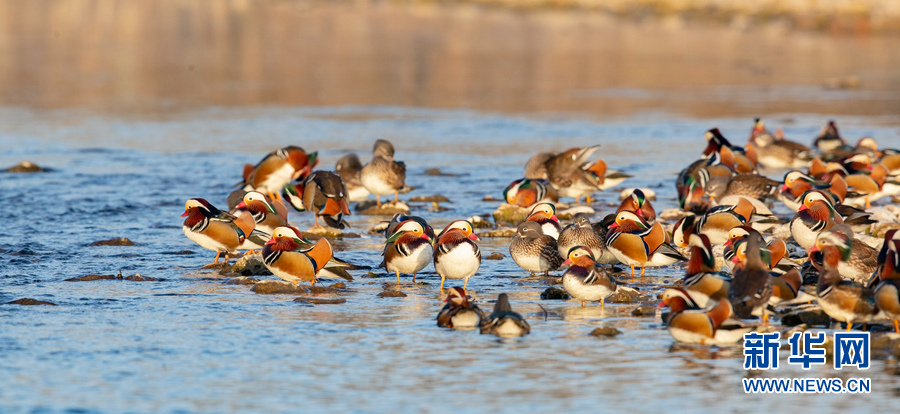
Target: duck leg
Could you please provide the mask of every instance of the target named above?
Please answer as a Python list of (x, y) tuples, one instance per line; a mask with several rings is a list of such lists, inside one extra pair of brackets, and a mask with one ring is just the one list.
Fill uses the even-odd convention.
[[(441, 276), (441, 280), (440, 291), (443, 292), (444, 290), (445, 277), (442, 274)], [(466, 281), (467, 283), (467, 280)]]
[(895, 328), (895, 332), (899, 334), (900, 334), (900, 319), (894, 319), (893, 322)]
[(640, 275), (642, 278), (644, 275), (645, 266), (644, 268), (642, 265)]
[(631, 267), (631, 273), (632, 279), (635, 275), (635, 269), (634, 265), (629, 266)]
[(398, 270), (396, 273), (397, 281), (397, 283), (400, 284), (400, 273)]
[(868, 193), (865, 197), (865, 202), (866, 210), (871, 209), (871, 205), (870, 202)]
[(395, 195), (393, 203), (398, 203), (399, 199), (398, 200), (399, 195), (399, 191), (397, 190), (394, 191)]
[[(464, 281), (464, 289), (465, 291), (467, 287), (467, 283), (469, 279), (467, 277)], [(443, 283), (443, 278), (442, 280), (442, 285)]]
[(415, 283), (416, 281), (416, 273), (413, 274), (412, 282)]
[(586, 307), (585, 306), (585, 301), (583, 300), (582, 299), (581, 304), (582, 308)]
[(380, 196), (378, 195), (376, 195), (376, 199), (377, 207), (381, 208)]
[(601, 298), (601, 310), (604, 307), (605, 303), (605, 298)]
[(585, 199), (585, 201), (586, 205), (590, 205), (593, 200), (591, 196), (592, 195), (587, 195)]
[(214, 262), (208, 264), (203, 267), (209, 266), (212, 266), (217, 265), (221, 254), (221, 251), (217, 251), (217, 254), (215, 258)]

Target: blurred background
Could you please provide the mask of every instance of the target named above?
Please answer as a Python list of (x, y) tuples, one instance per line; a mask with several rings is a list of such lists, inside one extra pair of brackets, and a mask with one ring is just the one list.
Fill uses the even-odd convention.
[(569, 112), (596, 118), (626, 116), (655, 111), (704, 118), (728, 116), (748, 117), (766, 113), (815, 113), (875, 116), (900, 114), (900, 2), (892, 0), (484, 0), (457, 1), (193, 0), (124, 1), (4, 0), (0, 2), (0, 102), (2, 106), (37, 110), (75, 108), (96, 113), (151, 116), (209, 107), (384, 105), (523, 113)]

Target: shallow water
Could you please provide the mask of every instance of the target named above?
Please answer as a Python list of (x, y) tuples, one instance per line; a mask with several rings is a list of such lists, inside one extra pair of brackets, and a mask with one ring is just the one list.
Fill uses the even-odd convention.
[[(288, 295), (256, 295), (246, 286), (229, 286), (213, 271), (200, 268), (214, 257), (182, 235), (180, 215), (186, 198), (203, 197), (220, 206), (239, 178), (242, 165), (288, 143), (319, 150), (322, 168), (330, 168), (343, 153), (353, 150), (366, 160), (374, 138), (391, 139), (409, 168), (408, 183), (417, 188), (411, 195), (446, 194), (450, 211), (432, 214), (424, 202), (412, 208), (439, 229), (452, 220), (492, 212), (498, 203), (481, 201), (486, 194), (499, 198), (504, 186), (521, 175), (525, 160), (536, 151), (597, 144), (609, 165), (637, 176), (621, 186), (651, 187), (658, 192), (657, 211), (675, 206), (673, 176), (703, 150), (702, 132), (715, 125), (741, 143), (751, 127), (748, 119), (682, 120), (658, 114), (600, 122), (559, 115), (520, 117), (473, 112), (380, 107), (272, 108), (196, 110), (154, 119), (105, 116), (74, 111), (0, 110), (0, 167), (28, 159), (56, 170), (46, 174), (0, 174), (0, 218), (8, 230), (0, 235), (0, 304), (25, 296), (54, 302), (56, 307), (0, 305), (0, 411), (210, 412), (251, 411), (591, 411), (600, 408), (637, 408), (643, 411), (710, 411), (781, 410), (787, 405), (816, 411), (891, 410), (900, 394), (897, 359), (879, 360), (866, 372), (820, 368), (804, 371), (787, 365), (762, 377), (871, 377), (873, 388), (871, 395), (786, 395), (762, 397), (742, 394), (739, 379), (755, 375), (742, 370), (739, 349), (676, 346), (657, 317), (631, 317), (632, 304), (580, 307), (576, 301), (540, 301), (539, 294), (548, 285), (519, 269), (510, 258), (485, 262), (468, 286), (486, 309), (499, 292), (510, 292), (514, 308), (528, 317), (533, 334), (516, 340), (436, 329), (434, 319), (441, 304), (437, 292), (439, 281), (430, 265), (415, 286), (405, 276), (400, 288), (407, 298), (376, 298), (393, 276), (365, 277), (366, 271), (354, 271), (346, 304), (303, 306)], [(356, 264), (376, 266), (382, 239), (364, 232), (382, 218), (353, 215), (349, 221), (363, 237), (336, 242), (340, 257)], [(900, 143), (900, 124), (893, 119), (841, 117), (838, 121), (847, 137), (872, 135), (890, 147)], [(825, 120), (813, 115), (770, 116), (770, 126), (784, 126), (787, 137), (808, 143)], [(119, 272), (165, 279), (158, 282), (117, 281), (63, 282), (66, 278)], [(652, 269), (636, 286), (645, 290), (680, 276), (681, 268)], [(88, 242), (128, 236), (136, 247), (87, 247)], [(482, 239), (483, 254), (508, 253), (507, 239)], [(587, 335), (596, 326), (616, 326), (624, 334), (608, 340)], [(618, 191), (599, 194), (598, 215), (612, 211)], [(309, 214), (292, 213), (291, 221), (304, 229), (313, 224)], [(460, 177), (424, 176), (427, 168), (437, 168)]]

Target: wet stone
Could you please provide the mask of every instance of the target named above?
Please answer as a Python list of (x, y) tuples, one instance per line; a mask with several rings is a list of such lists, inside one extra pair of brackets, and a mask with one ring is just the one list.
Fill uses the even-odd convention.
[(346, 289), (347, 287), (345, 283), (343, 282), (338, 282), (330, 286), (330, 288), (337, 289)]
[(316, 240), (323, 237), (334, 239), (351, 238), (359, 238), (362, 236), (358, 233), (343, 232), (343, 230), (325, 226), (321, 226), (318, 228), (310, 228), (303, 232), (304, 236), (311, 240)]
[(500, 201), (502, 201), (490, 195), (487, 195), (482, 198), (482, 201), (489, 202)]
[(87, 246), (133, 246), (135, 245), (130, 239), (126, 238), (112, 238), (114, 239), (103, 240), (92, 242)]
[(410, 197), (409, 201), (412, 202), (451, 202), (446, 196), (442, 195), (432, 195), (430, 196), (416, 196)]
[(193, 251), (188, 250), (184, 250), (182, 251), (178, 251), (164, 252), (161, 254), (170, 255), (192, 255), (196, 253)]
[(632, 288), (625, 286), (619, 286), (610, 296), (605, 299), (605, 302), (610, 303), (633, 303), (637, 302), (640, 297), (640, 293), (636, 290)]
[(655, 316), (658, 307), (650, 304), (642, 304), (635, 309), (630, 313), (634, 316), (644, 317)]
[(43, 301), (30, 298), (22, 298), (6, 303), (8, 304), (17, 305), (30, 306), (41, 305), (56, 306), (56, 304), (51, 302)]
[(496, 252), (484, 257), (485, 260), (501, 260), (506, 257), (503, 253)]
[(473, 216), (468, 218), (468, 220), (472, 225), (476, 229), (491, 228), (493, 227), (492, 223), (491, 223), (480, 216)]
[(782, 325), (787, 326), (796, 326), (802, 324), (809, 326), (818, 326), (827, 327), (831, 325), (831, 319), (820, 307), (810, 307), (796, 310), (782, 316), (781, 321)]
[(113, 275), (101, 275), (91, 274), (80, 277), (66, 279), (63, 281), (72, 282), (92, 281), (99, 280), (112, 280), (116, 279), (121, 278), (121, 276)]
[(221, 273), (224, 275), (238, 275), (245, 276), (268, 275), (272, 274), (266, 267), (260, 255), (250, 255), (248, 256), (244, 256), (237, 260), (230, 268), (222, 269)]
[(500, 229), (479, 233), (479, 237), (490, 238), (506, 238), (513, 237), (516, 233), (516, 228), (502, 228)]
[(297, 294), (308, 293), (311, 291), (306, 287), (285, 281), (277, 280), (266, 280), (254, 284), (250, 290), (258, 294)]
[(408, 295), (400, 291), (391, 290), (387, 290), (378, 294), (377, 296), (382, 298), (389, 297), (407, 297)]
[(230, 285), (252, 285), (260, 282), (260, 279), (250, 277), (241, 276), (226, 280), (225, 284)]
[(138, 273), (137, 274), (131, 275), (124, 278), (124, 280), (135, 281), (159, 281), (160, 279), (144, 276)]
[(309, 292), (315, 294), (324, 294), (337, 293), (340, 291), (334, 287), (313, 285), (308, 288)]
[(46, 169), (39, 166), (29, 161), (24, 161), (12, 167), (6, 169), (5, 172), (12, 173), (27, 173), (46, 172), (53, 171), (50, 169)]
[(565, 300), (570, 298), (570, 296), (564, 289), (557, 287), (552, 287), (545, 289), (540, 295), (541, 300)]
[(607, 337), (613, 337), (622, 334), (621, 331), (613, 327), (597, 327), (589, 334), (596, 337), (602, 336)]
[(361, 215), (373, 215), (392, 216), (397, 213), (404, 214), (410, 214), (409, 206), (403, 200), (396, 203), (391, 202), (389, 203), (382, 203), (381, 208), (375, 205), (358, 212)]
[(306, 303), (318, 305), (329, 304), (341, 304), (346, 303), (346, 299), (341, 298), (333, 299), (329, 299), (306, 297), (301, 297), (293, 300), (295, 302), (302, 303)]
[(523, 222), (527, 217), (530, 210), (526, 208), (505, 203), (499, 206), (492, 214), (493, 217), (496, 223), (507, 223), (511, 225), (517, 224)]
[(445, 173), (436, 168), (430, 168), (425, 170), (424, 175), (429, 176), (433, 176), (454, 177), (458, 177), (459, 175), (457, 174)]

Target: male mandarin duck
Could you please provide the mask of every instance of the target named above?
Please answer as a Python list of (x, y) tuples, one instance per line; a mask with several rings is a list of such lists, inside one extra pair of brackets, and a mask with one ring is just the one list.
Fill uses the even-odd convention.
[(900, 191), (900, 186), (888, 181), (888, 171), (886, 167), (880, 163), (872, 167), (871, 173), (863, 173), (851, 174), (843, 177), (849, 189), (860, 195), (852, 200), (847, 200), (848, 203), (863, 206), (867, 209), (871, 208), (871, 202), (876, 201), (884, 197), (897, 195)]
[(773, 282), (768, 267), (763, 261), (761, 253), (763, 242), (761, 235), (753, 233), (747, 238), (746, 260), (743, 266), (735, 270), (728, 296), (736, 316), (742, 319), (746, 319), (753, 315), (762, 317), (764, 322), (768, 324), (768, 314), (764, 311), (773, 293)]
[(610, 225), (610, 231), (605, 242), (608, 250), (612, 252), (619, 261), (631, 267), (633, 277), (635, 266), (641, 266), (641, 277), (646, 267), (664, 266), (672, 264), (678, 261), (683, 261), (687, 259), (673, 247), (666, 242), (667, 235), (659, 222), (651, 226), (643, 219), (631, 211), (624, 211), (617, 214), (615, 222)]
[(787, 207), (796, 212), (802, 204), (801, 196), (806, 192), (812, 190), (828, 190), (832, 187), (832, 183), (820, 180), (813, 177), (798, 170), (792, 170), (785, 174), (780, 190), (779, 195)]
[(758, 162), (765, 167), (774, 169), (793, 168), (799, 168), (808, 164), (810, 159), (809, 155), (810, 148), (795, 142), (779, 138), (777, 134), (773, 135), (765, 128), (764, 122), (761, 118), (757, 118), (749, 140), (755, 147), (757, 152)]
[(400, 225), (409, 220), (415, 221), (421, 225), (424, 230), (424, 232), (428, 239), (434, 241), (436, 236), (432, 226), (428, 224), (426, 220), (418, 216), (408, 216), (400, 213), (396, 213), (389, 222), (383, 233), (386, 239), (388, 238), (396, 232)]
[(567, 255), (567, 260), (561, 265), (569, 267), (563, 275), (562, 280), (563, 286), (572, 297), (580, 301), (583, 308), (586, 301), (600, 301), (603, 308), (604, 300), (617, 290), (617, 283), (606, 271), (596, 267), (596, 262), (589, 248), (581, 246), (576, 246), (571, 249)]
[(577, 213), (574, 217), (573, 222), (560, 232), (557, 242), (559, 252), (562, 257), (567, 257), (572, 248), (582, 246), (590, 250), (593, 258), (596, 259), (602, 257), (606, 250), (604, 246), (604, 241), (590, 221), (589, 214), (585, 213)]
[(479, 269), (482, 258), (480, 250), (475, 241), (480, 239), (474, 234), (472, 224), (466, 220), (457, 220), (450, 223), (439, 235), (434, 250), (434, 266), (436, 271), (441, 278), (441, 291), (446, 279), (464, 279), (463, 289), (467, 289), (467, 282)]
[(805, 249), (810, 249), (815, 243), (816, 237), (822, 232), (831, 228), (837, 224), (843, 224), (843, 219), (837, 213), (828, 196), (818, 191), (813, 190), (805, 193), (801, 196), (802, 204), (791, 221), (790, 226), (791, 233), (794, 239), (799, 245)]
[(716, 272), (716, 264), (711, 245), (707, 236), (700, 234), (691, 234), (689, 238), (690, 254), (683, 282), (683, 288), (688, 291), (699, 307), (704, 308), (711, 301), (727, 300), (728, 292), (732, 278), (721, 272)]
[(395, 272), (399, 283), (401, 273), (413, 275), (413, 282), (415, 282), (416, 274), (432, 262), (434, 251), (432, 246), (433, 240), (426, 234), (422, 225), (414, 220), (407, 220), (400, 223), (387, 239), (383, 252), (384, 260), (380, 266), (389, 272)]
[(748, 146), (749, 151), (733, 145), (723, 136), (718, 128), (714, 128), (707, 131), (704, 136), (708, 144), (703, 153), (704, 156), (708, 156), (717, 155), (720, 159), (722, 165), (732, 171), (739, 173), (750, 173), (756, 171), (757, 158), (756, 149), (753, 145)]
[(222, 253), (226, 254), (225, 262), (227, 263), (229, 254), (236, 254), (238, 250), (249, 250), (262, 248), (268, 235), (255, 230), (254, 219), (250, 216), (238, 217), (219, 210), (203, 198), (194, 198), (187, 201), (185, 207), (183, 229), (184, 234), (202, 247), (217, 252), (215, 261), (209, 265), (218, 264), (219, 257)]
[(817, 243), (824, 243), (830, 245), (835, 245), (847, 250), (849, 254), (846, 259), (843, 259), (838, 262), (837, 270), (842, 278), (854, 281), (861, 284), (867, 284), (870, 280), (872, 276), (878, 268), (878, 261), (879, 251), (865, 243), (855, 238), (852, 230), (846, 225), (836, 225), (830, 229), (821, 233), (817, 237)]
[(440, 311), (437, 317), (437, 326), (455, 329), (473, 329), (481, 326), (482, 321), (486, 321), (483, 311), (476, 305), (471, 303), (465, 289), (460, 287), (453, 287), (448, 289), (448, 293), (444, 301), (446, 304)]
[(360, 173), (360, 182), (368, 191), (376, 196), (376, 202), (379, 207), (381, 206), (380, 196), (394, 194), (394, 203), (398, 202), (399, 192), (406, 191), (410, 188), (405, 185), (406, 167), (404, 163), (393, 159), (395, 151), (393, 146), (390, 142), (380, 139), (375, 142), (373, 149), (373, 157), (371, 161), (363, 167)]
[(840, 135), (834, 121), (829, 121), (828, 123), (821, 131), (812, 144), (821, 151), (826, 152), (833, 150), (841, 146), (845, 145), (845, 141)]
[(707, 235), (713, 245), (718, 245), (724, 244), (728, 239), (728, 233), (732, 228), (750, 223), (750, 221), (756, 210), (749, 200), (740, 197), (736, 205), (729, 206), (725, 205), (717, 206), (711, 209), (705, 214), (698, 218), (695, 225), (696, 233)]
[(847, 194), (847, 188), (846, 183), (840, 175), (833, 175), (830, 182), (819, 181), (797, 170), (788, 173), (785, 177), (785, 183), (781, 188), (781, 199), (787, 207), (797, 212), (802, 204), (802, 195), (809, 191), (818, 191), (830, 199), (835, 210), (842, 218), (843, 223), (850, 225), (856, 231), (865, 231), (875, 220), (871, 219), (871, 214), (865, 211), (842, 203)]
[(616, 213), (623, 211), (631, 211), (643, 217), (648, 222), (654, 222), (656, 217), (656, 213), (649, 200), (647, 200), (642, 190), (638, 189), (634, 189), (631, 195), (623, 200), (616, 211)]
[(675, 246), (685, 248), (689, 247), (690, 237), (693, 234), (697, 234), (696, 229), (696, 222), (698, 217), (694, 215), (686, 215), (680, 219), (673, 225), (672, 234), (672, 244)]
[(318, 163), (317, 152), (307, 153), (299, 146), (289, 146), (270, 153), (254, 166), (247, 164), (244, 168), (244, 183), (246, 191), (255, 190), (266, 194), (272, 199), (276, 199), (275, 194), (292, 180), (303, 180)]
[(363, 166), (356, 154), (348, 154), (338, 160), (335, 165), (335, 172), (338, 174), (345, 185), (347, 192), (347, 198), (352, 202), (356, 202), (366, 200), (370, 193), (361, 183), (360, 176)]
[(269, 200), (263, 193), (256, 191), (248, 191), (245, 195), (232, 214), (240, 216), (245, 211), (253, 217), (256, 229), (266, 233), (271, 234), (275, 228), (288, 225), (287, 220), (287, 211), (283, 203), (277, 200), (273, 201)]
[(526, 221), (536, 222), (541, 226), (543, 233), (557, 239), (559, 236), (561, 229), (556, 213), (556, 207), (551, 203), (539, 203), (534, 206), (526, 219)]
[[(803, 280), (800, 271), (796, 268), (792, 268), (785, 272), (781, 273), (772, 271), (774, 259), (771, 251), (767, 248), (763, 248), (760, 253), (764, 264), (769, 268), (769, 272), (773, 285), (772, 295), (767, 303), (773, 307), (783, 303), (786, 304), (802, 302), (808, 302), (815, 298), (800, 290)], [(749, 242), (745, 239), (738, 239), (734, 244), (734, 252), (732, 256), (732, 260), (734, 271), (736, 272), (743, 268), (746, 262), (746, 250)]]
[(731, 307), (727, 300), (711, 300), (708, 307), (704, 308), (699, 307), (693, 302), (690, 294), (682, 288), (670, 288), (663, 292), (660, 307), (667, 306), (671, 309), (666, 322), (670, 334), (676, 341), (693, 344), (731, 344), (740, 341), (744, 334), (749, 332), (754, 328), (746, 327), (729, 320), (733, 315)]
[(600, 240), (603, 246), (603, 252), (598, 256), (594, 256), (598, 264), (610, 264), (612, 265), (620, 263), (613, 253), (606, 248), (606, 241), (608, 237), (609, 227), (615, 222), (616, 214), (609, 214), (597, 223), (593, 224), (594, 229), (597, 233)]
[(900, 271), (898, 271), (898, 265), (900, 265), (900, 240), (896, 240), (892, 238), (893, 234), (885, 237), (885, 247), (881, 250), (885, 253), (879, 256), (879, 267), (877, 275), (877, 279), (878, 283), (874, 291), (874, 296), (877, 307), (889, 318), (893, 321), (896, 333), (900, 333)]
[(709, 176), (706, 166), (711, 162), (715, 162), (716, 158), (704, 158), (696, 161), (680, 172), (676, 180), (676, 192), (678, 196), (679, 206), (683, 211), (693, 212), (701, 214), (707, 210), (709, 206), (709, 202), (704, 199), (705, 193), (705, 189)]
[(820, 234), (814, 246), (809, 249), (811, 261), (815, 253), (821, 251), (824, 269), (820, 274), (816, 290), (818, 302), (822, 308), (831, 318), (847, 324), (847, 332), (851, 329), (853, 323), (866, 323), (874, 319), (879, 313), (874, 294), (872, 290), (856, 282), (842, 278), (838, 268), (840, 262), (848, 260), (851, 253), (851, 241), (844, 234), (832, 233), (838, 237), (827, 234)]
[(516, 264), (525, 270), (531, 272), (532, 277), (535, 273), (542, 273), (546, 276), (552, 271), (558, 269), (564, 260), (559, 252), (556, 240), (551, 236), (544, 234), (539, 224), (532, 221), (526, 221), (518, 225), (516, 234), (513, 238), (509, 250), (511, 256)]
[(546, 180), (530, 179), (520, 179), (513, 182), (505, 188), (503, 193), (504, 199), (507, 203), (526, 208), (544, 200), (556, 201), (558, 198), (552, 190), (550, 185)]
[(273, 232), (272, 237), (264, 246), (262, 255), (265, 266), (276, 276), (286, 281), (297, 284), (302, 281), (309, 282), (312, 286), (316, 283), (319, 277), (339, 277), (353, 279), (341, 269), (337, 271), (326, 269), (326, 265), (333, 259), (333, 248), (325, 238), (321, 238), (310, 249), (309, 243), (298, 229), (288, 226), (276, 228)]
[(519, 314), (513, 311), (506, 293), (501, 293), (496, 301), (493, 311), (481, 327), (481, 334), (491, 334), (503, 337), (516, 337), (525, 335), (530, 333), (530, 327), (526, 320)]
[(303, 202), (304, 210), (315, 212), (315, 223), (314, 228), (319, 228), (318, 218), (322, 218), (328, 226), (339, 229), (345, 228), (344, 215), (351, 215), (347, 201), (347, 191), (340, 177), (336, 174), (326, 171), (316, 171), (308, 177), (305, 183), (303, 193)]

